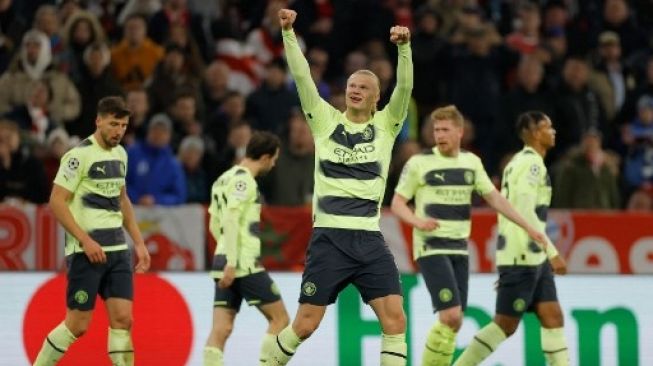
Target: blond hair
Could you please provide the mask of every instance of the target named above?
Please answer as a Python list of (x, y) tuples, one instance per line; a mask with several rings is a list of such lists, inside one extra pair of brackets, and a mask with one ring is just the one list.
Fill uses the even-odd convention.
[(455, 126), (460, 127), (464, 127), (464, 118), (462, 114), (455, 105), (450, 105), (435, 109), (431, 114), (431, 119), (434, 121), (439, 121), (448, 120), (452, 121)]

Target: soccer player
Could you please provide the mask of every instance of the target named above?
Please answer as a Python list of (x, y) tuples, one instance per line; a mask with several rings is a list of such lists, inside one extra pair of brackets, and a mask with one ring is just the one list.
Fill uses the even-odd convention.
[(48, 334), (34, 364), (38, 366), (55, 365), (72, 343), (85, 333), (90, 323), (97, 295), (104, 299), (109, 320), (108, 353), (113, 365), (124, 366), (134, 365), (134, 351), (130, 331), (132, 324), (133, 277), (131, 254), (123, 230), (123, 226), (132, 238), (137, 259), (136, 272), (144, 272), (149, 268), (150, 258), (140, 233), (131, 203), (126, 193), (125, 182), (127, 155), (120, 142), (125, 133), (130, 115), (125, 102), (121, 97), (104, 97), (98, 103), (95, 132), (62, 157), (61, 164), (55, 179), (49, 203), (53, 214), (66, 231), (65, 248), (67, 267), (67, 310), (65, 320)]
[(204, 352), (204, 366), (222, 366), (224, 345), (233, 328), (235, 318), (244, 297), (250, 306), (255, 304), (270, 323), (262, 344), (260, 360), (262, 364), (266, 365), (267, 349), (275, 343), (276, 335), (289, 323), (289, 318), (280, 296), (278, 288), (260, 263), (261, 242), (258, 236), (259, 232), (261, 201), (255, 178), (270, 171), (274, 166), (279, 154), (280, 142), (277, 136), (267, 132), (255, 132), (247, 146), (245, 157), (241, 162), (225, 172), (214, 182), (212, 189), (212, 200), (208, 210), (210, 214), (210, 230), (218, 243), (213, 260), (211, 275), (215, 278), (215, 292), (212, 329), (209, 335)]
[(311, 76), (309, 66), (298, 45), (292, 26), (297, 15), (295, 11), (283, 9), (279, 13), (286, 56), (291, 73), (296, 83), (302, 107), (315, 140), (316, 152), (315, 185), (313, 203), (314, 228), (307, 253), (307, 259), (302, 281), (299, 307), (292, 325), (284, 329), (277, 337), (268, 364), (285, 366), (300, 344), (316, 330), (325, 313), (327, 306), (335, 301), (339, 292), (352, 282), (357, 287), (364, 301), (372, 307), (381, 323), (382, 337), (380, 364), (384, 366), (405, 365), (407, 350), (405, 339), (406, 321), (402, 306), (402, 297), (398, 269), (379, 229), (380, 210), (393, 144), (406, 116), (412, 88), (412, 64), (409, 29), (402, 27), (391, 27), (389, 40), (398, 46), (397, 84), (386, 108), (376, 112), (376, 105), (379, 99), (379, 78), (369, 70), (358, 70), (349, 77), (346, 87), (346, 111), (342, 113), (320, 98)]
[[(496, 254), (496, 259), (499, 276), (497, 292), (496, 311), (493, 321), (477, 332), (473, 339), (455, 364), (460, 366), (477, 365), (494, 351), (506, 338), (514, 333), (524, 312), (535, 311), (541, 323), (541, 345), (548, 363), (553, 366), (568, 365), (569, 359), (566, 341), (563, 330), (563, 315), (558, 301), (553, 273), (566, 274), (566, 264), (548, 238), (546, 246), (544, 250), (529, 239), (529, 234), (499, 214), (498, 220), (499, 232)], [(501, 192), (531, 224), (541, 230), (545, 228), (548, 208), (552, 194), (550, 181), (543, 159), (547, 151), (554, 146), (556, 133), (548, 116), (538, 111), (531, 111), (522, 114), (518, 117), (516, 128), (525, 147), (513, 157), (504, 170)]]
[[(431, 115), (436, 146), (422, 154), (414, 156), (406, 163), (392, 202), (392, 212), (413, 226), (414, 255), (431, 296), (432, 305), (439, 318), (428, 334), (423, 354), (422, 366), (450, 366), (455, 348), (455, 337), (462, 323), (463, 313), (467, 305), (468, 283), (468, 260), (467, 241), (470, 236), (472, 192), (476, 191), (495, 209), (523, 228), (535, 240), (545, 243), (545, 236), (533, 228), (494, 187), (485, 170), (480, 159), (473, 153), (461, 150), (460, 145), (463, 134), (464, 117), (455, 106), (451, 105), (434, 110)], [(408, 201), (415, 198), (415, 212), (408, 205)]]

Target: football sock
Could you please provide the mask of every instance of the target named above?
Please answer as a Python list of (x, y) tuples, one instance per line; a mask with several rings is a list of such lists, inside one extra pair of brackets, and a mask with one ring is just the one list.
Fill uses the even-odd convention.
[(133, 366), (134, 362), (134, 351), (130, 331), (125, 329), (117, 329), (109, 328), (108, 343), (108, 353), (113, 366)]
[(42, 347), (35, 361), (34, 366), (48, 366), (55, 365), (62, 357), (71, 344), (77, 340), (77, 339), (65, 325), (63, 321), (47, 335)]
[(446, 325), (436, 321), (436, 324), (431, 328), (426, 341), (422, 359), (422, 366), (449, 366), (453, 358), (453, 354), (455, 350), (455, 340), (456, 334), (453, 329)]
[(267, 360), (269, 356), (271, 348), (276, 347), (276, 334), (265, 333), (261, 346), (259, 359), (261, 365), (267, 365)]
[(278, 334), (269, 350), (267, 358), (267, 365), (281, 366), (286, 365), (291, 358), (302, 341), (297, 335), (292, 328), (292, 325), (289, 325)]
[(223, 366), (223, 353), (219, 348), (215, 347), (205, 346), (204, 351), (203, 366)]
[(407, 359), (407, 345), (405, 341), (405, 333), (400, 334), (390, 335), (384, 333), (382, 336), (381, 353), (381, 366), (402, 366), (406, 365)]
[(457, 360), (454, 366), (470, 366), (477, 365), (495, 351), (500, 344), (507, 338), (506, 335), (500, 327), (495, 322), (491, 322), (476, 333), (473, 339), (465, 350)]
[(568, 348), (563, 328), (557, 328), (553, 329), (541, 328), (541, 342), (544, 355), (549, 365), (554, 366), (565, 366), (569, 365), (569, 359)]

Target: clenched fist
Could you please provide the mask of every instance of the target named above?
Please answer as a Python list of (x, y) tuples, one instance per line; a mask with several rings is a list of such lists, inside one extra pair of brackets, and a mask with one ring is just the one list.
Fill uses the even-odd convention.
[(282, 28), (282, 29), (287, 30), (291, 29), (294, 22), (296, 18), (297, 14), (295, 11), (288, 9), (281, 9), (278, 13), (280, 24)]
[(393, 26), (390, 30), (390, 41), (395, 44), (404, 44), (409, 42), (410, 38), (410, 31), (407, 27), (399, 26)]

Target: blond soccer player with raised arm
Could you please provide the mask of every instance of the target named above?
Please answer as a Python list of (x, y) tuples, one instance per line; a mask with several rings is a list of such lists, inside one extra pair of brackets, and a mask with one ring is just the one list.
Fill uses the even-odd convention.
[(302, 281), (299, 308), (293, 322), (278, 335), (268, 361), (268, 365), (285, 365), (295, 353), (299, 345), (317, 329), (329, 304), (335, 302), (339, 292), (349, 284), (356, 286), (365, 302), (371, 306), (381, 323), (382, 335), (380, 364), (384, 366), (405, 365), (407, 354), (405, 336), (406, 320), (402, 305), (402, 296), (398, 269), (379, 229), (380, 207), (384, 193), (393, 144), (406, 116), (413, 83), (410, 35), (408, 28), (395, 26), (390, 29), (390, 41), (398, 46), (397, 84), (386, 108), (377, 112), (376, 105), (379, 99), (379, 78), (369, 70), (358, 70), (349, 77), (346, 88), (346, 112), (340, 112), (320, 98), (310, 73), (309, 66), (299, 47), (292, 27), (297, 15), (295, 11), (283, 9), (279, 13), (287, 61), (298, 90), (302, 108), (310, 127), (316, 148), (315, 188), (313, 202), (314, 228), (307, 254), (307, 259)]

